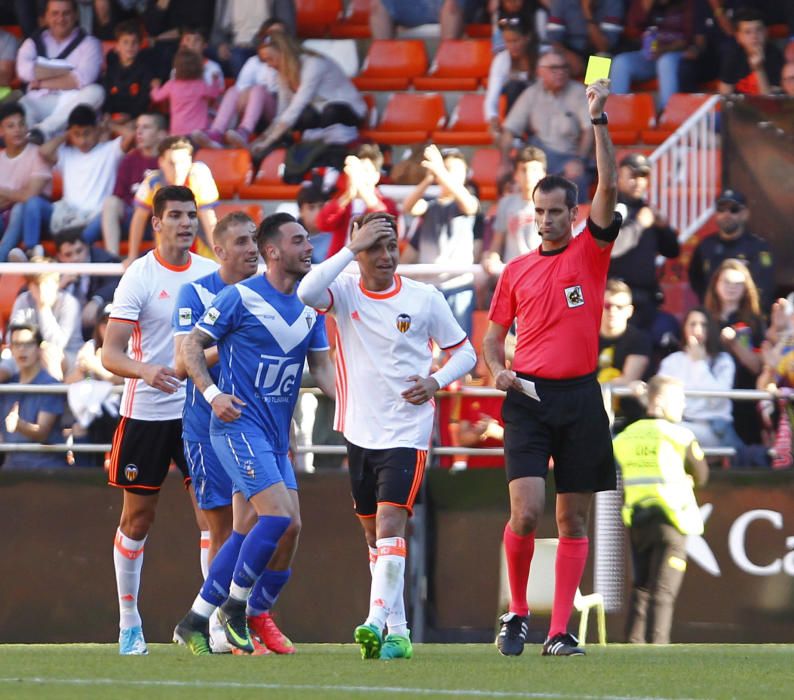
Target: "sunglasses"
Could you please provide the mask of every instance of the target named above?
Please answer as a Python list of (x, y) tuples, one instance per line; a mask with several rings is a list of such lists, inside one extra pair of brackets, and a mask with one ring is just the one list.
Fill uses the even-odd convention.
[(503, 27), (510, 26), (508, 27), (521, 26), (522, 22), (521, 18), (517, 17), (506, 17), (498, 20), (498, 26)]
[(724, 213), (729, 212), (732, 214), (737, 214), (742, 211), (743, 207), (741, 205), (735, 204), (728, 205), (722, 204), (724, 205), (718, 205), (716, 209), (717, 213)]

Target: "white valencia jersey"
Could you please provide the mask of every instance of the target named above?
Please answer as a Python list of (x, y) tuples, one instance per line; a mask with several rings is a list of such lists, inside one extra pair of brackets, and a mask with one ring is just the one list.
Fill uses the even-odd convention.
[[(189, 262), (185, 266), (176, 267), (165, 263), (153, 249), (132, 263), (123, 275), (114, 295), (111, 317), (112, 321), (132, 324), (133, 329), (127, 352), (132, 359), (149, 364), (157, 364), (174, 367), (174, 343), (172, 320), (175, 301), (182, 285), (214, 272), (219, 267), (216, 262), (191, 253)], [(150, 386), (141, 379), (126, 378), (120, 411), (123, 416), (146, 421), (181, 419), (185, 398), (185, 386), (184, 381), (177, 392), (168, 394)]]
[(466, 334), (457, 322), (442, 294), (430, 285), (395, 276), (395, 285), (388, 292), (376, 293), (363, 289), (358, 275), (342, 274), (328, 287), (332, 297), (330, 312), (335, 315), (337, 326), (336, 361), (336, 385), (337, 397), (334, 427), (350, 442), (363, 448), (378, 449), (405, 447), (426, 450), (429, 445), (433, 424), (435, 404), (433, 400), (419, 406), (408, 403), (400, 394), (413, 384), (406, 379), (411, 375), (429, 376), (432, 362), (432, 339), (443, 349), (453, 349), (467, 340)]

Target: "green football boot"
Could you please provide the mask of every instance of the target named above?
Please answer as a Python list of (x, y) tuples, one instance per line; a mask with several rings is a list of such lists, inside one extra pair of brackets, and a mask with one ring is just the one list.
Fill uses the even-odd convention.
[(364, 624), (357, 626), (354, 632), (354, 639), (356, 643), (360, 644), (362, 659), (375, 659), (380, 658), (381, 647), (383, 642), (381, 632), (373, 625)]
[(404, 636), (395, 634), (388, 634), (385, 639), (381, 648), (380, 655), (380, 659), (408, 659), (412, 658), (413, 652), (413, 648), (409, 635)]
[(209, 642), (208, 620), (201, 618), (191, 611), (179, 623), (174, 630), (173, 637), (173, 642), (185, 645), (193, 655), (206, 655), (211, 653)]

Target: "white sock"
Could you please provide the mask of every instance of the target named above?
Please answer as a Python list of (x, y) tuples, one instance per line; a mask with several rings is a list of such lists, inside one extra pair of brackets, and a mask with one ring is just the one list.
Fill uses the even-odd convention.
[(194, 601), (191, 607), (192, 611), (202, 617), (209, 619), (210, 617), (216, 609), (215, 605), (207, 601), (199, 594)]
[[(389, 613), (387, 619), (386, 624), (389, 634), (395, 634), (403, 636), (408, 636), (408, 631), (404, 601), (404, 576), (401, 580), (399, 591), (393, 607)], [(373, 547), (368, 547), (369, 555), (369, 566), (371, 575), (373, 575), (378, 554), (377, 548)]]
[(137, 603), (143, 559), (145, 539), (138, 541), (130, 539), (117, 529), (114, 545), (114, 564), (119, 602), (120, 616), (119, 627), (123, 629), (140, 626), (142, 621), (139, 613)]
[(376, 543), (377, 549), (377, 558), (373, 569), (369, 612), (366, 623), (381, 629), (385, 626), (387, 618), (395, 603), (398, 594), (402, 589), (404, 577), (406, 549), (405, 540), (399, 537), (377, 539)]
[(230, 585), (229, 597), (234, 599), (239, 602), (247, 602), (251, 589), (251, 587), (243, 587), (239, 585), (232, 581)]
[(202, 530), (200, 534), (200, 565), (203, 578), (206, 580), (208, 574), (209, 562), (208, 558), (210, 543), (210, 532), (206, 530)]

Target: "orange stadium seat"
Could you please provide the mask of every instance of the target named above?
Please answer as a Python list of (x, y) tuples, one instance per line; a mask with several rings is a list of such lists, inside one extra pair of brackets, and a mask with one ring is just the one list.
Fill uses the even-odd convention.
[(20, 289), (25, 283), (25, 279), (23, 275), (15, 274), (2, 274), (2, 284), (0, 284), (0, 324), (4, 328), (7, 326), (13, 306)]
[(228, 201), (219, 203), (215, 208), (216, 215), (219, 222), (224, 216), (237, 211), (241, 211), (248, 215), (258, 225), (263, 218), (263, 211), (259, 204), (241, 201)]
[(369, 16), (371, 0), (351, 0), (348, 5), (343, 17), (338, 21), (334, 23), (330, 26), (330, 35), (334, 38), (370, 38)]
[(465, 93), (461, 97), (452, 114), (446, 129), (435, 131), (432, 136), (432, 140), (437, 144), (450, 145), (492, 145), (493, 138), (488, 129), (488, 125), (484, 117), (483, 104), (485, 96), (483, 93)]
[(420, 40), (376, 40), (371, 43), (361, 73), (352, 80), (359, 90), (383, 90), (394, 91), (407, 89), (412, 79), (425, 74), (428, 68), (428, 60), (424, 42)]
[(323, 37), (327, 35), (330, 26), (337, 21), (343, 9), (341, 0), (296, 0), (295, 4), (297, 17), (297, 32), (299, 37)]
[(614, 143), (618, 145), (629, 145), (639, 142), (642, 131), (653, 128), (655, 119), (655, 109), (652, 96), (646, 92), (637, 94), (610, 95), (609, 120), (609, 131)]
[(262, 163), (259, 170), (251, 184), (244, 184), (240, 187), (239, 196), (244, 199), (283, 199), (287, 200), (294, 199), (301, 186), (285, 184), (282, 179), (282, 173), (285, 156), (285, 149), (277, 149), (269, 154)]
[(493, 148), (483, 148), (476, 150), (471, 161), (472, 181), (478, 188), (480, 200), (494, 200), (498, 198), (497, 181), (501, 158), (500, 150)]
[(491, 38), (493, 31), (491, 24), (487, 23), (479, 23), (475, 24), (470, 24), (466, 25), (465, 30), (466, 35), (473, 38)]
[(236, 195), (246, 179), (251, 168), (251, 159), (248, 151), (244, 149), (220, 149), (204, 148), (197, 152), (194, 160), (203, 162), (209, 167), (218, 188), (220, 199), (229, 199)]
[(458, 90), (465, 91), (477, 89), (478, 85), (486, 80), (489, 72), (492, 55), (492, 47), (490, 39), (466, 39), (462, 40), (445, 40), (441, 42), (428, 75), (416, 77), (412, 83), (417, 90)]
[(63, 187), (63, 181), (61, 171), (53, 168), (52, 175), (52, 201), (58, 200), (62, 197)]
[(664, 111), (658, 121), (655, 129), (642, 131), (642, 142), (649, 144), (661, 144), (665, 140), (702, 105), (712, 96), (700, 93), (693, 94), (679, 93), (671, 96), (666, 105)]
[(383, 116), (377, 128), (361, 131), (362, 138), (385, 144), (410, 144), (428, 140), (431, 132), (443, 126), (445, 115), (443, 98), (437, 93), (397, 93), (390, 96), (385, 108)]
[(21, 26), (17, 25), (0, 25), (0, 28), (10, 34), (19, 39), (23, 39), (23, 32)]

